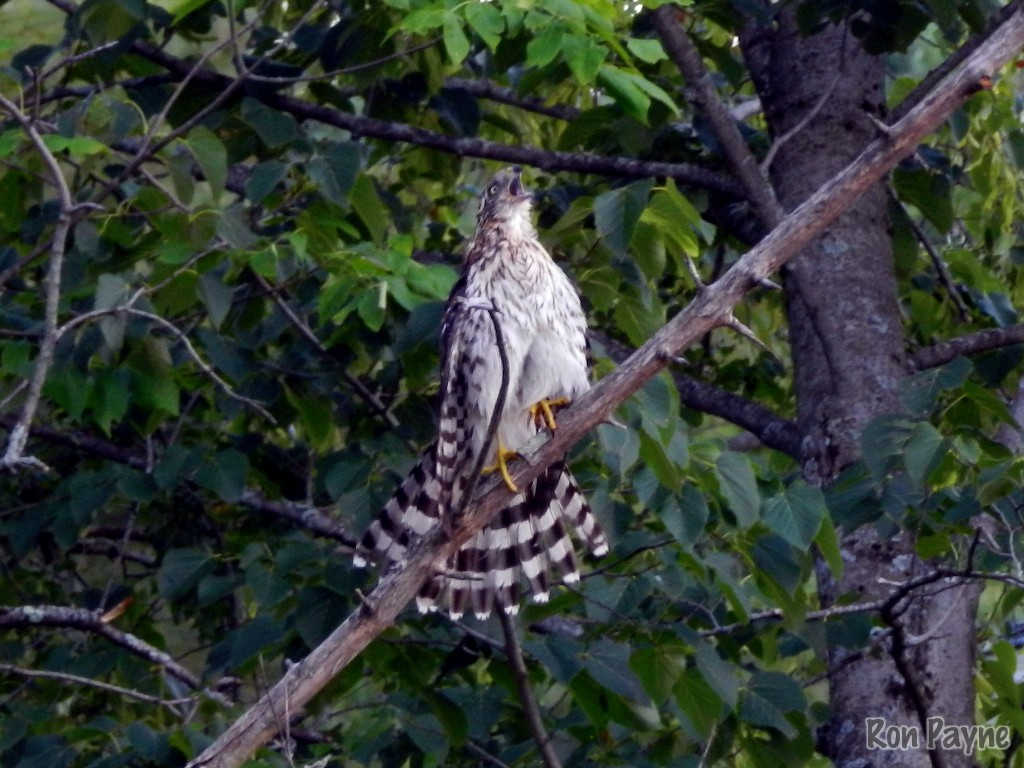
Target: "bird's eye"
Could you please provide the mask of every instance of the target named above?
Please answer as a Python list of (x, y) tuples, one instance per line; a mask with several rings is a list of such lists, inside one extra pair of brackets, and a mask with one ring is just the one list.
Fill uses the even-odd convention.
[(488, 194), (493, 196), (494, 195), (498, 193), (499, 187), (497, 184), (492, 184), (488, 190)]

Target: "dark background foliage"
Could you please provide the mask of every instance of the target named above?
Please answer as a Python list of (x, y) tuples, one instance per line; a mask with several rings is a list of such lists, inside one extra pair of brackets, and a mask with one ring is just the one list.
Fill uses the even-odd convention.
[[(658, 3), (388, 1), (384, 3), (34, 0), (0, 6), (0, 92), (6, 99), (0, 143), (0, 420), (9, 434), (0, 485), (0, 763), (16, 767), (182, 765), (352, 611), (375, 577), (350, 567), (351, 544), (433, 435), (439, 315), (474, 224), (477, 192), (498, 166), (520, 162), (537, 197), (541, 239), (580, 287), (591, 323), (595, 373), (599, 378), (690, 301), (702, 280), (711, 283), (763, 232), (714, 132), (664, 48), (651, 18)], [(1017, 546), (1024, 492), (1011, 424), (1021, 356), (1020, 170), (1024, 149), (1015, 74), (1008, 70), (891, 174), (887, 207), (896, 285), (911, 373), (901, 384), (901, 409), (850, 435), (863, 455), (823, 488), (805, 479), (783, 292), (758, 289), (736, 312), (764, 346), (723, 328), (618, 409), (626, 429), (603, 425), (572, 451), (571, 464), (612, 537), (613, 552), (546, 605), (525, 605), (517, 623), (533, 702), (564, 765), (824, 765), (814, 743), (831, 715), (827, 671), (837, 649), (854, 656), (884, 653), (884, 611), (819, 609), (816, 567), (842, 573), (841, 536), (869, 524), (884, 539), (908, 535), (917, 558), (991, 574), (970, 639), (979, 646), (976, 718), (1024, 733), (1014, 651), (1002, 636), (1023, 595)], [(540, 758), (500, 623), (418, 616), (409, 610), (300, 713), (281, 713), (286, 732), (251, 765), (532, 765)], [(999, 9), (988, 1), (747, 3), (695, 2), (676, 11), (756, 157), (775, 151), (737, 36), (792, 12), (803, 35), (846, 24), (850, 44), (884, 60), (887, 104), (894, 106)], [(27, 414), (33, 430), (23, 452), (12, 437)], [(62, 204), (47, 157), (58, 164), (69, 198)], [(994, 749), (975, 756), (985, 766), (1004, 760)], [(39, 406), (25, 410), (40, 371)]]

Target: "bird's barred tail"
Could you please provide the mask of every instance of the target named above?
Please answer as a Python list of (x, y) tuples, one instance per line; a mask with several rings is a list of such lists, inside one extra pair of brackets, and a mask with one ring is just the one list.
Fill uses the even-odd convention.
[(353, 558), (355, 567), (366, 567), (368, 560), (379, 560), (388, 563), (397, 562), (403, 558), (411, 536), (425, 534), (439, 521), (438, 500), (440, 493), (439, 483), (434, 475), (435, 458), (433, 445), (421, 457), (404, 481), (396, 490), (367, 530), (357, 545)]
[[(416, 601), (423, 612), (445, 607), (454, 619), (471, 610), (482, 619), (496, 606), (510, 613), (518, 612), (521, 580), (524, 575), (537, 602), (548, 601), (552, 577), (568, 584), (579, 580), (578, 562), (569, 531), (586, 546), (591, 555), (600, 557), (608, 552), (608, 541), (576, 480), (562, 462), (550, 466), (525, 494), (520, 494), (451, 558), (441, 572), (426, 582)], [(412, 534), (422, 535), (438, 521), (437, 493), (430, 490), (437, 481), (430, 476), (433, 455), (428, 451), (382, 510), (357, 547), (355, 564), (362, 567), (370, 557), (393, 562), (402, 559)]]

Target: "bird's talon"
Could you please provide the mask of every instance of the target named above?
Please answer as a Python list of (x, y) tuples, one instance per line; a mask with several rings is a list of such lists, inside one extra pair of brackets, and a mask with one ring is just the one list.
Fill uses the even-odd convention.
[(482, 471), (485, 474), (490, 474), (496, 471), (499, 471), (506, 485), (511, 492), (518, 493), (518, 488), (513, 481), (507, 467), (507, 461), (512, 458), (520, 458), (520, 455), (515, 451), (507, 449), (499, 445), (495, 464), (484, 467)]
[(565, 397), (540, 400), (529, 408), (529, 411), (534, 420), (535, 425), (539, 429), (546, 425), (551, 431), (555, 431), (557, 427), (553, 409), (567, 405), (571, 402), (569, 398)]

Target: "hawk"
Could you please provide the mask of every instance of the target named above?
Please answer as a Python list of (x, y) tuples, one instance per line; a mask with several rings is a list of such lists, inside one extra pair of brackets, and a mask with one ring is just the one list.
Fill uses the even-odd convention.
[[(586, 318), (574, 286), (541, 245), (531, 219), (531, 198), (522, 185), (519, 167), (498, 172), (482, 194), (474, 237), (465, 253), (461, 274), (446, 303), (441, 332), (441, 395), (437, 437), (381, 511), (360, 542), (353, 561), (362, 568), (370, 557), (393, 563), (401, 560), (411, 539), (450, 521), (460, 512), (470, 480), (484, 462), (484, 472), (499, 471), (515, 496), (490, 524), (476, 534), (423, 587), (416, 601), (421, 612), (444, 608), (456, 619), (469, 609), (482, 619), (496, 606), (511, 614), (518, 612), (520, 583), (524, 576), (537, 602), (547, 602), (553, 575), (568, 584), (579, 579), (576, 555), (567, 531), (571, 529), (595, 557), (608, 552), (607, 538), (563, 458), (527, 487), (516, 488), (505, 463), (542, 429), (556, 429), (555, 410), (590, 388), (587, 357)], [(493, 436), (488, 431), (506, 378), (504, 403)]]

